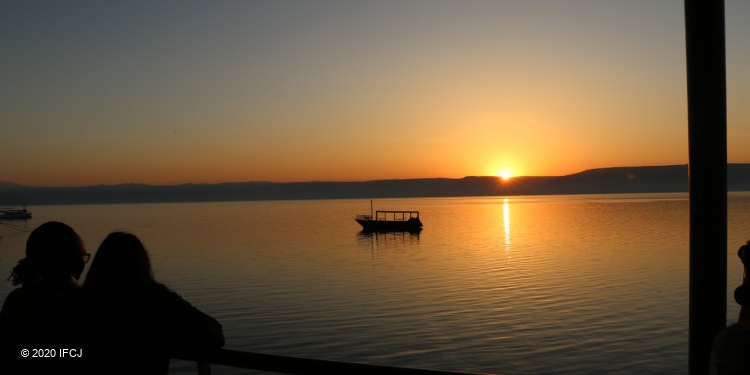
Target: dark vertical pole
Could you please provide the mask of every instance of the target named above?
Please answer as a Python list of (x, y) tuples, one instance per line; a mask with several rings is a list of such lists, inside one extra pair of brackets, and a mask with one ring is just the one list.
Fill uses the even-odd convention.
[(689, 375), (708, 374), (711, 349), (714, 337), (726, 324), (727, 212), (726, 84), (724, 6), (723, 0), (685, 0), (689, 144), (690, 241)]

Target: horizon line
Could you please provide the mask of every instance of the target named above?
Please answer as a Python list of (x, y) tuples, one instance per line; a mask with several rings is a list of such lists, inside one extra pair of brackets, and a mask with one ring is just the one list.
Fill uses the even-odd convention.
[[(208, 182), (190, 182), (171, 184), (152, 184), (140, 182), (127, 182), (111, 184), (78, 185), (74, 186), (55, 186), (51, 185), (41, 186), (27, 185), (6, 181), (0, 181), (0, 189), (5, 188), (78, 188), (105, 187), (109, 187), (129, 185), (134, 186), (140, 185), (154, 187), (171, 187), (191, 185), (211, 185), (234, 184), (249, 184), (253, 183), (262, 184), (295, 184), (318, 183), (363, 183), (383, 181), (424, 180), (435, 179), (458, 180), (468, 178), (495, 178), (502, 179), (502, 176), (482, 175), (468, 175), (461, 177), (454, 178), (448, 177), (427, 177), (405, 178), (386, 178), (367, 180), (323, 180), (291, 181), (283, 182), (258, 180), (240, 181)], [(643, 165), (619, 166), (595, 168), (586, 169), (575, 173), (563, 175), (535, 175), (513, 176), (507, 179), (530, 178), (559, 177), (570, 176), (591, 171), (613, 169), (640, 168), (675, 167), (688, 166), (688, 164), (668, 164), (666, 165)], [(727, 165), (733, 165), (750, 164), (750, 163), (727, 163)]]

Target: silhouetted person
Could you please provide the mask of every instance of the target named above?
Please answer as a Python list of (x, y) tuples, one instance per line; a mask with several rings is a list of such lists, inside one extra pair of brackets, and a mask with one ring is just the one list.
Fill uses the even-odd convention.
[(103, 241), (93, 260), (82, 290), (84, 330), (87, 343), (86, 359), (91, 367), (91, 373), (102, 374), (167, 374), (170, 356), (174, 354), (199, 354), (209, 352), (223, 346), (224, 338), (221, 326), (216, 320), (198, 310), (176, 294), (154, 280), (147, 251), (137, 237), (129, 233), (113, 232)]
[(750, 265), (750, 240), (747, 245), (742, 246), (738, 251), (738, 255), (742, 261), (744, 266), (743, 284), (735, 289), (734, 296), (735, 300), (741, 307), (737, 323), (727, 327), (718, 334), (714, 342), (711, 363), (711, 375), (733, 375), (737, 374), (750, 375), (750, 280), (748, 272)]
[[(38, 374), (65, 373), (71, 370), (70, 365), (71, 357), (61, 358), (60, 348), (69, 348), (73, 345), (69, 341), (71, 333), (71, 301), (79, 288), (78, 280), (88, 259), (82, 240), (72, 228), (60, 222), (47, 222), (32, 231), (26, 242), (26, 257), (20, 260), (13, 269), (9, 278), (15, 286), (22, 285), (7, 296), (0, 312), (0, 374)], [(53, 357), (51, 349), (56, 350)]]

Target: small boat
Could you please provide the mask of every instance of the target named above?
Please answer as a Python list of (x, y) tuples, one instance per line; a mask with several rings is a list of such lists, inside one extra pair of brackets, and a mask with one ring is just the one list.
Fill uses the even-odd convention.
[(371, 215), (357, 215), (355, 219), (362, 227), (364, 232), (406, 231), (413, 232), (420, 231), (423, 225), (419, 217), (419, 211), (375, 211), (374, 216), (372, 212), (372, 201), (371, 204)]
[(12, 208), (0, 208), (0, 220), (14, 220), (29, 219), (32, 217), (32, 213), (26, 209), (25, 205), (24, 208), (20, 209)]

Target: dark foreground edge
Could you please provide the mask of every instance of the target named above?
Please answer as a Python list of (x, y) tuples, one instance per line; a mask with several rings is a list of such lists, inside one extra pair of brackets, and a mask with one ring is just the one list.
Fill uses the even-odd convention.
[(317, 374), (364, 374), (415, 375), (483, 375), (479, 373), (457, 372), (386, 366), (303, 358), (246, 352), (224, 349), (220, 349), (210, 354), (200, 356), (176, 355), (172, 358), (198, 362), (198, 375), (210, 375), (210, 365), (215, 365), (288, 374), (310, 375)]

